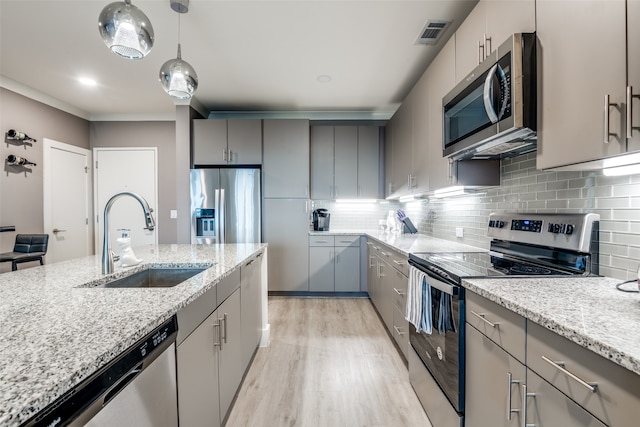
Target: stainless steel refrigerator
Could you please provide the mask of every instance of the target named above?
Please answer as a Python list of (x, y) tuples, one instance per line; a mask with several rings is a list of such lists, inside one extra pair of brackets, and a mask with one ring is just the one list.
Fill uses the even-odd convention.
[(204, 168), (190, 170), (191, 206), (191, 242), (207, 244), (214, 243), (232, 243), (261, 242), (261, 207), (260, 178), (261, 174), (259, 168)]

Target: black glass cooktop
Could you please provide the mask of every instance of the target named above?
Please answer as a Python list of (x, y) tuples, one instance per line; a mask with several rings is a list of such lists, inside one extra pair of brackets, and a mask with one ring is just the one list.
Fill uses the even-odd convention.
[(457, 252), (453, 253), (411, 253), (408, 258), (423, 269), (427, 269), (441, 276), (448, 276), (452, 281), (457, 282), (464, 278), (514, 275), (525, 276), (554, 275), (568, 275), (573, 273), (556, 268), (538, 265), (519, 260), (509, 259), (487, 252)]

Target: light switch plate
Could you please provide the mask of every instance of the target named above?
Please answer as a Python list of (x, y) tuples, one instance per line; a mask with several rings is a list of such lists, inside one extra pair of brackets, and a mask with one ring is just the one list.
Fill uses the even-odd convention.
[(176, 219), (177, 217), (177, 210), (170, 210), (170, 218), (172, 219)]
[(464, 237), (464, 231), (463, 227), (456, 227), (456, 237)]

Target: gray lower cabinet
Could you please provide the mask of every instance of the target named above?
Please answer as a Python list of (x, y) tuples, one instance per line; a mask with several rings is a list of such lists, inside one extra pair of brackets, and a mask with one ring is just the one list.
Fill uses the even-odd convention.
[(241, 267), (241, 277), (240, 296), (241, 300), (242, 356), (243, 366), (248, 367), (252, 357), (260, 342), (261, 334), (261, 322), (262, 316), (261, 295), (262, 289), (261, 276), (261, 272), (263, 256), (260, 254), (255, 258), (249, 260), (245, 265)]
[(225, 418), (242, 380), (244, 369), (241, 355), (242, 351), (241, 326), (241, 314), (240, 289), (236, 289), (217, 309), (218, 315), (218, 320), (221, 324), (222, 338), (220, 342), (219, 371), (219, 392), (221, 421)]
[(220, 425), (219, 384), (218, 369), (220, 352), (218, 348), (221, 336), (217, 310), (210, 315), (177, 347), (177, 371), (179, 420), (181, 426), (199, 426), (206, 425), (215, 427)]
[(514, 427), (522, 425), (522, 402), (523, 390), (521, 386), (525, 384), (526, 372), (526, 367), (494, 342), (467, 323), (466, 334), (466, 383), (465, 423), (470, 426), (478, 426), (485, 425), (495, 427)]
[(269, 291), (300, 292), (309, 290), (309, 266), (308, 243), (309, 221), (309, 201), (304, 199), (271, 199), (265, 198), (263, 205), (263, 240), (269, 245), (268, 268), (269, 282)]
[[(604, 427), (605, 425), (592, 415), (543, 379), (530, 369), (528, 369), (526, 391), (529, 396), (526, 398), (526, 410), (524, 414), (526, 417), (526, 425), (545, 426), (580, 427)], [(637, 419), (628, 424), (616, 425), (625, 426), (630, 426), (637, 422)]]
[(335, 271), (334, 275), (336, 292), (356, 292), (360, 290), (360, 254), (359, 237), (358, 239), (358, 246), (337, 246), (334, 248), (335, 254)]
[[(216, 426), (223, 425), (250, 359), (243, 358), (243, 343), (241, 291), (246, 290), (245, 294), (255, 296), (253, 283), (249, 280), (243, 289), (241, 281), (241, 272), (239, 268), (222, 280), (213, 288), (178, 312), (177, 367), (178, 401), (179, 422), (181, 426)], [(256, 300), (248, 298), (244, 307), (249, 320), (255, 323), (250, 337), (254, 347), (257, 346), (257, 330), (261, 315), (255, 308), (261, 306), (259, 291)], [(255, 277), (250, 268), (246, 278)], [(257, 281), (261, 280), (258, 273)]]
[(466, 302), (466, 401), (465, 416), (467, 425), (516, 426), (628, 426), (637, 424), (637, 409), (640, 405), (640, 378), (626, 369), (495, 303), (472, 292), (468, 292)]
[(360, 236), (335, 236), (309, 236), (309, 290), (313, 292), (356, 292), (360, 290)]

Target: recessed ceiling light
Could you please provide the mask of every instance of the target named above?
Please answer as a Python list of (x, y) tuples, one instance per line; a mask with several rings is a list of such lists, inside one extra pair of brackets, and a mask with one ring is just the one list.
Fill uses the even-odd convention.
[(98, 83), (94, 80), (89, 78), (82, 77), (77, 79), (82, 84), (88, 86), (96, 86), (97, 84)]
[(317, 77), (317, 81), (321, 83), (328, 83), (332, 81), (332, 77), (329, 75), (320, 75)]

